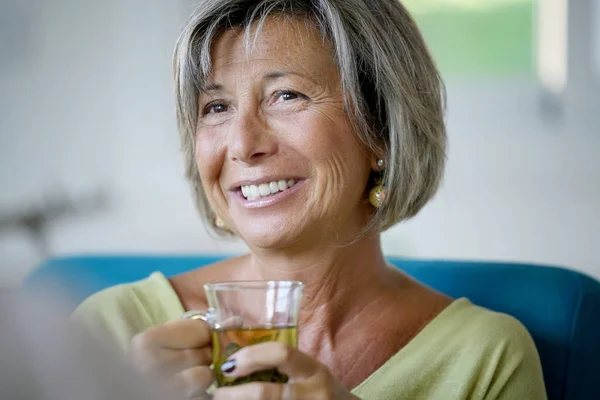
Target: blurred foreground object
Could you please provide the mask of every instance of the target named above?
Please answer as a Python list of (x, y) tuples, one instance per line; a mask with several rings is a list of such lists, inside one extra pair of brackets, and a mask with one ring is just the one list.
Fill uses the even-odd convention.
[(61, 298), (50, 291), (46, 292), (37, 291), (26, 296), (10, 292), (0, 292), (0, 395), (0, 399), (39, 400), (153, 400), (176, 399), (175, 396), (147, 381), (130, 370), (118, 355), (77, 329), (70, 323)]

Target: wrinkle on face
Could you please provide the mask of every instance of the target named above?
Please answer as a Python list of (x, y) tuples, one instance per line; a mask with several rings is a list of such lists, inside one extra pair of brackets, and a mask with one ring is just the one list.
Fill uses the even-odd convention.
[[(281, 20), (273, 19), (266, 22), (249, 53), (246, 47), (242, 29), (232, 29), (219, 36), (213, 46), (213, 68), (205, 91), (199, 97), (200, 114), (196, 138), (197, 161), (201, 179), (210, 204), (217, 213), (251, 246), (255, 244), (261, 248), (275, 243), (293, 245), (309, 239), (314, 241), (323, 240), (323, 244), (332, 237), (348, 235), (364, 218), (365, 210), (359, 206), (369, 174), (370, 162), (352, 129), (349, 118), (345, 111), (340, 74), (334, 61), (330, 44), (324, 41), (318, 32), (303, 23), (283, 24)], [(256, 218), (233, 203), (228, 193), (231, 183), (241, 176), (257, 179), (268, 174), (275, 175), (282, 172), (306, 178), (307, 189), (297, 195), (296, 204), (280, 215), (264, 213), (264, 218)], [(259, 163), (241, 162), (232, 155), (233, 145), (241, 145), (241, 134), (254, 136), (273, 144), (273, 153)], [(272, 101), (273, 96), (284, 89), (303, 94), (301, 99), (291, 102)], [(216, 115), (203, 113), (215, 102), (226, 104), (227, 111)]]

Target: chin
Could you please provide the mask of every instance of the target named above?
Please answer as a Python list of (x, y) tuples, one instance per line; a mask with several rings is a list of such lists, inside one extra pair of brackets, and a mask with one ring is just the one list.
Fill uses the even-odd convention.
[(270, 249), (281, 249), (290, 246), (295, 241), (292, 235), (286, 234), (282, 232), (263, 230), (253, 230), (247, 231), (240, 231), (239, 235), (249, 248)]
[(261, 223), (255, 223), (237, 227), (238, 236), (245, 242), (247, 246), (251, 248), (270, 249), (280, 249), (288, 247), (295, 243), (301, 242), (302, 233), (308, 231), (307, 227), (294, 226), (288, 221), (278, 224), (271, 221), (264, 221)]

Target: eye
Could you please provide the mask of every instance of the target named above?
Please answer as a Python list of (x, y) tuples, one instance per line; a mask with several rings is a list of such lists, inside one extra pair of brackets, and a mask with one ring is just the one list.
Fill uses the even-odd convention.
[(284, 101), (296, 99), (300, 96), (297, 93), (289, 91), (288, 91), (281, 92), (280, 97)]
[(228, 111), (228, 109), (227, 105), (226, 105), (221, 102), (215, 102), (208, 104), (203, 110), (203, 115), (211, 114), (215, 114), (222, 113)]
[(280, 100), (283, 101), (288, 101), (297, 99), (301, 97), (302, 96), (298, 93), (293, 91), (287, 90), (281, 90), (283, 91), (276, 92), (275, 95), (275, 100), (276, 102)]

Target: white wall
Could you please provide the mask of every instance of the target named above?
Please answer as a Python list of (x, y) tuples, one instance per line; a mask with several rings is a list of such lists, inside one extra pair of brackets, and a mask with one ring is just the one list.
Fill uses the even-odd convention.
[[(531, 85), (514, 83), (502, 85), (498, 83), (493, 85), (477, 85), (476, 89), (463, 86), (450, 88), (450, 108), (449, 117), (450, 141), (449, 162), (446, 180), (437, 198), (414, 220), (386, 235), (386, 248), (417, 256), (512, 260), (557, 264), (572, 267), (600, 277), (600, 256), (597, 251), (600, 235), (600, 161), (596, 155), (600, 144), (600, 134), (589, 132), (569, 132), (565, 129), (549, 128), (536, 115), (537, 106), (535, 92)], [(393, 245), (394, 242), (404, 243), (405, 249)]]
[[(19, 212), (42, 201), (50, 192), (65, 191), (70, 195), (78, 195), (97, 185), (112, 182), (115, 174), (110, 160), (113, 156), (115, 129), (115, 108), (112, 100), (117, 89), (113, 67), (116, 41), (112, 31), (113, 6), (110, 1), (98, 2), (67, 0), (52, 2), (40, 0), (4, 0), (0, 6), (0, 14), (17, 21), (8, 33), (12, 33), (10, 52), (0, 59), (0, 211), (3, 216)], [(0, 253), (2, 278), (13, 281), (40, 259), (26, 234), (19, 231), (11, 234), (0, 232)]]
[(600, 115), (598, 111), (600, 103), (600, 77), (594, 72), (594, 55), (596, 46), (598, 27), (600, 20), (596, 18), (596, 10), (598, 0), (569, 0), (568, 21), (568, 67), (567, 87), (565, 93), (565, 116), (570, 126), (578, 130), (582, 129), (593, 130), (597, 135), (600, 130)]
[[(103, 1), (57, 0), (53, 2), (39, 1), (34, 33), (44, 40), (32, 46), (32, 60), (0, 76), (1, 91), (0, 104), (6, 112), (0, 120), (0, 212), (31, 203), (59, 184), (72, 197), (95, 188), (107, 188), (111, 195), (109, 209), (52, 223), (48, 229), (49, 247), (53, 254), (70, 254), (76, 252), (239, 252), (245, 248), (241, 243), (216, 241), (209, 238), (196, 216), (183, 175), (173, 111), (169, 57), (187, 6), (176, 7), (173, 3), (156, 0)], [(384, 248), (389, 254), (444, 258), (515, 260), (565, 265), (600, 277), (600, 256), (595, 247), (600, 238), (600, 161), (595, 153), (600, 144), (600, 135), (579, 124), (575, 130), (546, 123), (538, 117), (538, 92), (531, 81), (450, 83), (449, 127), (450, 141), (448, 173), (439, 195), (418, 217), (384, 234)], [(23, 232), (0, 234), (0, 281), (17, 284), (41, 258)]]
[(592, 31), (593, 29), (592, 38), (593, 42), (592, 49), (592, 58), (593, 68), (595, 72), (597, 80), (600, 80), (600, 0), (593, 0), (593, 8), (591, 13), (592, 25)]

